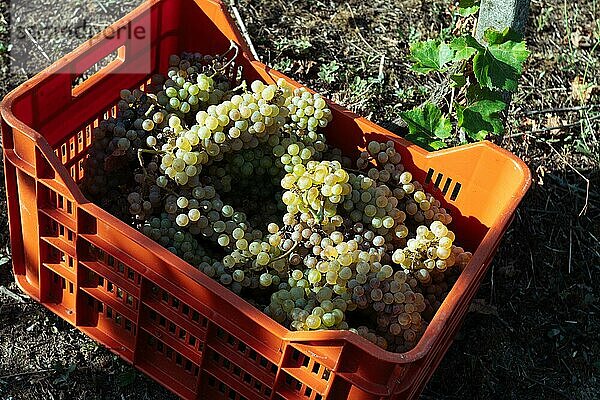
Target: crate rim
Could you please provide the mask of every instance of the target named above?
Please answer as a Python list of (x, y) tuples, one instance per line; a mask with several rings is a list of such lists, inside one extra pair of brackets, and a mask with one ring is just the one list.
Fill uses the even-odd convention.
[[(462, 297), (469, 288), (469, 285), (462, 285), (458, 282), (474, 279), (476, 275), (485, 273), (490, 260), (484, 252), (484, 248), (494, 248), (501, 239), (504, 229), (510, 221), (512, 214), (505, 209), (496, 224), (490, 227), (473, 254), (473, 258), (462, 272), (430, 322), (425, 332), (414, 348), (404, 353), (397, 353), (385, 350), (354, 333), (346, 330), (292, 331), (277, 322), (249, 303), (245, 299), (230, 291), (183, 260), (160, 246), (126, 223), (120, 220), (87, 199), (82, 193), (54, 152), (45, 138), (38, 132), (17, 118), (12, 112), (12, 106), (14, 101), (48, 77), (82, 55), (92, 46), (97, 45), (106, 39), (99, 33), (7, 94), (0, 104), (0, 112), (7, 125), (24, 133), (31, 138), (45, 158), (55, 166), (65, 188), (84, 210), (100, 217), (108, 225), (114, 227), (116, 223), (135, 242), (145, 247), (155, 255), (162, 258), (196, 283), (216, 293), (229, 303), (238, 306), (244, 315), (280, 337), (283, 342), (298, 343), (314, 343), (324, 341), (339, 341), (362, 348), (381, 361), (403, 364), (414, 362), (424, 357), (433, 346), (436, 338), (445, 327), (459, 302), (448, 299)], [(359, 116), (328, 99), (328, 105), (338, 111), (351, 115), (355, 120), (367, 125), (376, 132), (389, 137), (394, 142), (417, 151), (426, 159), (463, 150), (469, 148), (478, 148), (491, 150), (510, 160), (521, 173), (520, 189), (513, 194), (515, 201), (519, 203), (531, 185), (531, 172), (525, 163), (509, 151), (486, 140), (431, 152), (429, 152), (367, 119)], [(284, 77), (294, 85), (304, 86), (256, 60), (251, 56), (243, 39), (237, 35), (237, 42), (242, 48), (241, 55), (250, 61), (264, 67), (269, 74)], [(145, 12), (164, 0), (149, 0), (136, 7), (132, 12)], [(220, 8), (232, 25), (233, 23), (222, 0), (204, 0)], [(127, 22), (129, 13), (109, 26), (115, 29)], [(17, 278), (18, 286), (27, 293)], [(147, 268), (146, 271), (156, 275), (152, 270)], [(5, 158), (7, 154), (3, 147), (3, 151)], [(211, 317), (219, 315), (215, 312)]]

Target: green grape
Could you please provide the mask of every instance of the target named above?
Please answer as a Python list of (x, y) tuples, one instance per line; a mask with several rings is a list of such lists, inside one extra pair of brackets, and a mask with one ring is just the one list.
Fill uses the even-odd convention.
[(271, 274), (267, 273), (264, 273), (260, 275), (260, 280), (259, 278), (260, 284), (260, 285), (266, 287), (270, 286), (273, 280), (273, 276)]

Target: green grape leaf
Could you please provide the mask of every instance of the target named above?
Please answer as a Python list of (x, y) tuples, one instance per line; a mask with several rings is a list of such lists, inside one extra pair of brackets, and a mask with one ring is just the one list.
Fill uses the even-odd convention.
[(459, 5), (458, 14), (464, 17), (466, 17), (470, 15), (475, 14), (479, 9), (480, 0), (460, 0)]
[(438, 150), (447, 147), (447, 145), (444, 141), (438, 140), (429, 143), (429, 147), (430, 147), (434, 150)]
[(440, 140), (432, 140), (431, 138), (420, 135), (414, 135), (409, 133), (404, 137), (409, 141), (425, 149), (430, 150), (436, 150), (447, 147), (446, 143)]
[(453, 39), (449, 46), (454, 51), (454, 55), (453, 60), (455, 62), (470, 59), (473, 55), (477, 53), (477, 47), (472, 47), (471, 44), (473, 43), (464, 36)]
[(485, 139), (490, 132), (497, 135), (502, 133), (504, 128), (503, 123), (498, 113), (505, 109), (506, 105), (503, 101), (482, 100), (465, 107), (457, 104), (456, 106), (458, 126), (463, 129), (468, 136), (472, 139), (478, 141)]
[(482, 87), (487, 87), (491, 89), (499, 89), (509, 91), (516, 91), (518, 80), (522, 72), (523, 65), (529, 54), (524, 41), (516, 42), (512, 40), (516, 36), (509, 29), (499, 32), (490, 28), (486, 32), (485, 40), (490, 40), (485, 47), (474, 56), (473, 63), (473, 68), (475, 76)]
[(464, 75), (460, 74), (454, 74), (450, 76), (451, 83), (450, 81), (451, 86), (456, 88), (460, 88), (466, 85), (466, 78)]
[(442, 72), (446, 70), (445, 65), (453, 60), (454, 51), (445, 43), (441, 43), (435, 40), (429, 40), (425, 42), (416, 42), (410, 46), (410, 54), (411, 58), (414, 62), (412, 69), (417, 72), (422, 73), (427, 73), (433, 71)]
[(481, 87), (478, 83), (473, 83), (468, 86), (466, 92), (466, 96), (470, 104), (482, 100), (504, 101), (502, 94), (502, 92), (496, 90), (492, 90), (485, 87)]
[(501, 44), (509, 41), (518, 42), (524, 41), (523, 40), (522, 36), (515, 31), (507, 27), (501, 31), (491, 28), (486, 29), (483, 36), (485, 41), (486, 42), (491, 45), (496, 44)]
[(464, 37), (466, 44), (467, 45), (471, 47), (476, 49), (479, 53), (485, 50), (485, 48), (476, 38), (471, 35), (466, 35), (462, 37)]
[(448, 118), (442, 114), (441, 110), (434, 103), (426, 103), (424, 106), (415, 108), (400, 114), (403, 119), (408, 125), (409, 129), (409, 133), (406, 138), (423, 147), (437, 149), (447, 146), (443, 140), (451, 136), (452, 126)]

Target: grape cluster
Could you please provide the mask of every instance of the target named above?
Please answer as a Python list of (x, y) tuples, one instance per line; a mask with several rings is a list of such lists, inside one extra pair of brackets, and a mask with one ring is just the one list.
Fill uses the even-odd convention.
[(288, 133), (298, 135), (299, 139), (308, 144), (309, 143), (317, 146), (321, 146), (325, 144), (326, 140), (324, 135), (317, 130), (320, 128), (324, 128), (333, 118), (331, 111), (327, 106), (326, 101), (317, 93), (311, 93), (305, 88), (301, 87), (294, 90), (286, 104), (289, 111), (290, 118), (285, 125), (285, 129)]
[(158, 217), (152, 217), (142, 226), (141, 231), (143, 234), (154, 240), (173, 253), (179, 256), (186, 261), (192, 264), (198, 265), (204, 262), (214, 262), (206, 250), (194, 237), (191, 233), (182, 231), (165, 212)]
[[(471, 258), (471, 254), (455, 244), (455, 234), (446, 228), (452, 218), (405, 168), (393, 142), (370, 141), (354, 163), (336, 148), (328, 145), (323, 130), (334, 118), (324, 98), (303, 88), (292, 89), (282, 80), (270, 85), (259, 81), (238, 83), (230, 73), (235, 67), (224, 55), (204, 56), (193, 52), (171, 57), (166, 77), (154, 76), (145, 90), (121, 91), (117, 114), (99, 123), (86, 164), (82, 189), (95, 201), (224, 286), (246, 298), (278, 322), (294, 330), (349, 329), (382, 347), (394, 351), (406, 351), (416, 344), (455, 279)], [(102, 202), (110, 192), (110, 204)]]
[[(331, 221), (335, 227), (335, 221), (330, 219), (337, 215), (337, 207), (351, 191), (351, 187), (348, 183), (349, 175), (337, 161), (323, 161), (319, 162), (310, 160), (306, 165), (299, 163), (293, 166), (292, 172), (285, 175), (281, 181), (281, 187), (286, 190), (282, 196), (282, 201), (287, 207), (287, 212), (292, 215), (300, 213), (300, 218), (319, 224), (327, 224)], [(298, 154), (298, 145), (294, 143), (288, 146), (288, 152)]]

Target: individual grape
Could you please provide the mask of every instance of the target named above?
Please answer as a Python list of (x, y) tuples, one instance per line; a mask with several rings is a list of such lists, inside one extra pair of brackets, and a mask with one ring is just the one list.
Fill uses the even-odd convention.
[(189, 221), (189, 217), (185, 214), (181, 214), (177, 216), (176, 221), (177, 225), (181, 226), (179, 227), (184, 227), (188, 225)]

